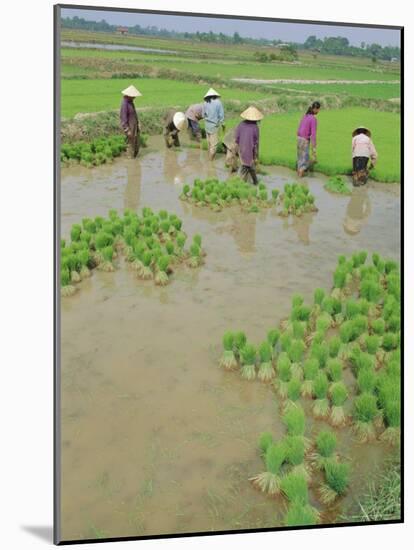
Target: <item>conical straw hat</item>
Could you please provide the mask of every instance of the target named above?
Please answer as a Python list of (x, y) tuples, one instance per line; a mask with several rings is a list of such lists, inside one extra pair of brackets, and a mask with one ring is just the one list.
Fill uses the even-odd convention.
[(183, 112), (176, 112), (173, 117), (173, 121), (174, 125), (178, 130), (182, 130), (185, 126), (187, 122), (185, 115)]
[(132, 85), (122, 91), (121, 93), (125, 96), (132, 97), (137, 97), (143, 95), (135, 88), (136, 87)]
[(219, 93), (212, 88), (211, 87), (205, 95), (204, 98), (206, 98), (212, 96), (216, 96), (221, 97)]
[(243, 112), (240, 116), (244, 119), (250, 121), (258, 121), (264, 118), (264, 116), (256, 107), (252, 106), (251, 106)]
[(371, 138), (371, 131), (367, 128), (366, 127), (361, 125), (356, 128), (355, 129), (352, 133), (353, 138), (356, 134), (358, 130), (362, 129), (366, 131), (369, 138), (370, 136)]

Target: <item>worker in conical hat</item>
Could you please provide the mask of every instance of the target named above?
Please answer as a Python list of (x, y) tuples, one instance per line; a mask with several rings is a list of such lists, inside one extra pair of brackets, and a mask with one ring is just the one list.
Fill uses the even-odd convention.
[(187, 127), (188, 123), (185, 115), (183, 112), (177, 111), (174, 109), (169, 109), (165, 115), (163, 121), (164, 130), (163, 131), (164, 139), (167, 147), (170, 148), (173, 146), (180, 147), (179, 132)]
[(263, 115), (255, 106), (251, 106), (244, 111), (240, 115), (243, 120), (236, 128), (235, 137), (235, 141), (238, 147), (238, 152), (241, 164), (240, 175), (246, 182), (250, 176), (253, 184), (257, 186), (258, 182), (256, 171), (256, 165), (258, 161), (259, 147), (259, 131), (258, 122), (263, 119)]
[(369, 176), (369, 170), (375, 166), (378, 157), (376, 149), (371, 138), (371, 131), (364, 126), (358, 126), (352, 133), (352, 151), (353, 171), (352, 173), (354, 186), (364, 185), (367, 181)]
[(215, 157), (219, 140), (219, 133), (221, 129), (225, 131), (224, 118), (224, 109), (220, 99), (220, 94), (212, 88), (210, 88), (204, 97), (203, 112), (203, 117), (205, 121), (205, 128), (208, 147), (209, 159), (213, 160)]
[(132, 85), (122, 91), (123, 98), (120, 110), (120, 122), (128, 143), (128, 153), (130, 158), (134, 158), (138, 155), (140, 142), (140, 126), (134, 103), (134, 99), (142, 95), (133, 85)]

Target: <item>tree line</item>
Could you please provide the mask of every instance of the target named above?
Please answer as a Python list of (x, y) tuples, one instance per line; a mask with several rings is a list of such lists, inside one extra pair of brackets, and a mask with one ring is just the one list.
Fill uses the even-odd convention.
[[(377, 44), (367, 44), (362, 42), (359, 47), (350, 45), (348, 39), (343, 37), (326, 37), (322, 40), (310, 35), (303, 44), (291, 42), (287, 45), (282, 47), (283, 55), (295, 58), (295, 50), (300, 49), (311, 50), (316, 56), (318, 52), (335, 55), (346, 55), (364, 57), (383, 60), (400, 59), (400, 47), (384, 46)], [(232, 36), (223, 33), (203, 32), (198, 31), (194, 33), (173, 31), (152, 26), (143, 27), (138, 25), (127, 27), (129, 35), (147, 35), (196, 41), (210, 43), (237, 44), (247, 44), (271, 46), (278, 46), (282, 44), (282, 40), (272, 39), (243, 37), (236, 31)], [(106, 20), (96, 21), (91, 21), (76, 16), (61, 19), (62, 28), (78, 29), (105, 32), (116, 32), (119, 26), (110, 24)]]

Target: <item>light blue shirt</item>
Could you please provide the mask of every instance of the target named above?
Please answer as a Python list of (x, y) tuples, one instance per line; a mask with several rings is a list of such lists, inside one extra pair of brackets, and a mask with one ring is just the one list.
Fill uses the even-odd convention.
[(220, 99), (214, 99), (209, 102), (205, 101), (203, 105), (203, 116), (205, 123), (205, 129), (207, 133), (211, 134), (217, 132), (224, 121), (224, 109)]

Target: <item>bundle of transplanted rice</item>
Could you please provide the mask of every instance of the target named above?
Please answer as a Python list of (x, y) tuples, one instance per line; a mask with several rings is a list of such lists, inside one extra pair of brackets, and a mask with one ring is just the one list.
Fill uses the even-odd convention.
[(386, 430), (380, 435), (381, 439), (392, 445), (397, 445), (400, 441), (401, 404), (400, 363), (398, 359), (387, 366), (387, 370), (378, 377), (377, 384), (378, 400), (382, 413)]
[(316, 469), (320, 470), (324, 469), (327, 462), (331, 459), (337, 457), (335, 452), (337, 445), (337, 438), (335, 434), (331, 431), (327, 430), (321, 430), (317, 436), (315, 442), (314, 452), (310, 456), (310, 460), (312, 464)]
[(234, 352), (235, 344), (235, 335), (229, 331), (224, 334), (223, 339), (223, 343), (224, 351), (222, 356), (220, 360), (220, 366), (228, 370), (234, 369), (238, 367), (238, 363)]
[(347, 388), (343, 382), (339, 381), (332, 384), (329, 389), (329, 395), (331, 402), (331, 410), (330, 414), (329, 419), (332, 425), (337, 427), (345, 425), (346, 421), (346, 416), (343, 407), (348, 398), (348, 392)]
[(280, 196), (282, 209), (277, 213), (284, 217), (291, 215), (300, 216), (304, 213), (309, 212), (315, 212), (318, 210), (315, 205), (315, 197), (311, 194), (309, 189), (306, 185), (298, 183), (290, 183), (285, 184), (283, 194)]
[(61, 273), (61, 295), (66, 297), (71, 296), (76, 292), (77, 288), (72, 284), (71, 283), (71, 276), (68, 268), (63, 268), (62, 266)]
[(328, 392), (329, 384), (327, 376), (324, 372), (319, 372), (319, 373), (313, 382), (313, 392), (314, 402), (312, 411), (315, 418), (326, 418), (329, 413), (329, 405)]
[(114, 158), (119, 156), (122, 152), (126, 150), (127, 144), (124, 136), (118, 135), (113, 136), (98, 138), (90, 142), (84, 141), (80, 141), (62, 144), (61, 149), (61, 159), (62, 163), (77, 162), (87, 167), (96, 166), (107, 162), (111, 162)]
[(260, 435), (259, 440), (259, 447), (263, 458), (266, 454), (267, 450), (274, 442), (274, 439), (272, 434), (269, 432), (264, 432)]
[(290, 343), (289, 348), (287, 351), (290, 360), (291, 360), (292, 364), (296, 366), (302, 362), (306, 348), (305, 343), (301, 340), (293, 339)]
[(267, 335), (267, 340), (269, 343), (271, 347), (272, 351), (272, 356), (273, 360), (275, 358), (277, 354), (276, 347), (279, 341), (280, 337), (280, 333), (279, 329), (275, 328), (270, 330)]
[(247, 210), (253, 212), (257, 211), (262, 207), (271, 207), (277, 200), (277, 193), (273, 193), (270, 198), (266, 185), (260, 181), (258, 188), (246, 182), (242, 179), (238, 177), (232, 177), (225, 181), (221, 181), (214, 178), (207, 179), (203, 181), (199, 179), (194, 180), (193, 187), (186, 183), (183, 187), (180, 199), (194, 204), (199, 207), (207, 207), (211, 209), (215, 212), (219, 212), (224, 208), (234, 205), (238, 205)]
[(102, 261), (98, 264), (98, 269), (107, 272), (111, 272), (115, 271), (115, 268), (113, 264), (114, 252), (114, 248), (110, 245), (105, 247), (101, 250), (102, 257)]
[(157, 269), (155, 277), (155, 284), (162, 286), (166, 286), (169, 282), (169, 278), (167, 272), (170, 262), (170, 256), (166, 255), (162, 255), (157, 261)]
[(334, 358), (338, 357), (339, 352), (341, 345), (341, 341), (339, 337), (338, 336), (334, 336), (328, 340), (328, 349), (330, 358)]
[(302, 438), (306, 450), (310, 444), (309, 440), (305, 436), (305, 425), (306, 427), (305, 413), (303, 409), (299, 404), (291, 402), (285, 409), (285, 411), (282, 417), (282, 420), (287, 430), (287, 434), (290, 436), (296, 436)]
[(271, 344), (267, 340), (259, 346), (259, 354), (260, 362), (258, 372), (258, 377), (261, 381), (265, 382), (269, 382), (273, 379), (275, 375), (275, 371), (272, 363), (273, 351)]
[(240, 353), (241, 368), (240, 370), (242, 378), (248, 380), (252, 380), (256, 378), (256, 357), (257, 353), (254, 345), (247, 343), (241, 348)]
[(287, 450), (287, 463), (291, 465), (292, 467), (291, 471), (297, 474), (303, 475), (308, 483), (311, 478), (309, 467), (305, 463), (305, 457), (306, 451), (304, 438), (300, 436), (286, 436), (283, 440)]
[(313, 393), (313, 384), (319, 373), (320, 372), (318, 359), (313, 358), (309, 358), (304, 361), (303, 368), (303, 377), (304, 379), (301, 386), (301, 395), (304, 397), (312, 397)]
[(350, 466), (348, 463), (342, 463), (335, 459), (332, 458), (327, 460), (324, 466), (325, 483), (320, 487), (319, 492), (320, 498), (322, 503), (328, 505), (333, 503), (337, 498), (342, 496), (346, 493), (349, 484)]
[(308, 488), (306, 476), (302, 473), (293, 471), (283, 477), (280, 486), (282, 492), (289, 502), (287, 513), (284, 519), (284, 524), (293, 526), (296, 525), (313, 525), (317, 523), (319, 519), (319, 514), (317, 510), (310, 505), (309, 500)]
[(91, 256), (89, 250), (90, 249), (83, 249), (78, 252), (77, 253), (77, 257), (79, 261), (80, 266), (80, 270), (79, 274), (82, 279), (89, 277), (90, 277), (91, 273), (89, 268), (91, 264)]
[(379, 414), (379, 411), (377, 405), (377, 399), (375, 395), (365, 392), (355, 398), (354, 403), (353, 417), (354, 421), (354, 428), (357, 438), (362, 442), (366, 442), (375, 439), (376, 435), (374, 423), (375, 420)]
[(316, 525), (319, 519), (318, 512), (309, 504), (303, 504), (299, 501), (295, 501), (289, 505), (287, 512), (284, 518), (284, 525), (292, 527), (295, 526)]
[(288, 387), (289, 383), (292, 378), (292, 373), (291, 362), (286, 352), (283, 352), (278, 356), (276, 365), (277, 377), (273, 384), (279, 395), (282, 399), (286, 399), (288, 392)]
[(335, 359), (331, 358), (327, 360), (326, 368), (329, 379), (333, 382), (338, 382), (342, 380), (343, 364), (343, 363), (340, 359), (336, 358)]
[(325, 189), (333, 193), (345, 195), (351, 195), (352, 193), (351, 187), (348, 185), (342, 176), (332, 176), (324, 185)]
[(286, 446), (281, 442), (277, 443), (271, 443), (266, 446), (266, 450), (264, 452), (264, 458), (266, 471), (259, 474), (249, 479), (257, 489), (272, 496), (276, 496), (280, 494), (281, 474), (281, 468), (286, 459)]
[(329, 349), (328, 345), (326, 341), (319, 341), (316, 339), (314, 339), (311, 346), (309, 356), (317, 360), (320, 368), (323, 369), (326, 365), (328, 360), (329, 354)]
[(194, 241), (190, 247), (190, 256), (188, 260), (188, 266), (192, 268), (196, 268), (203, 264), (202, 253), (201, 246)]

